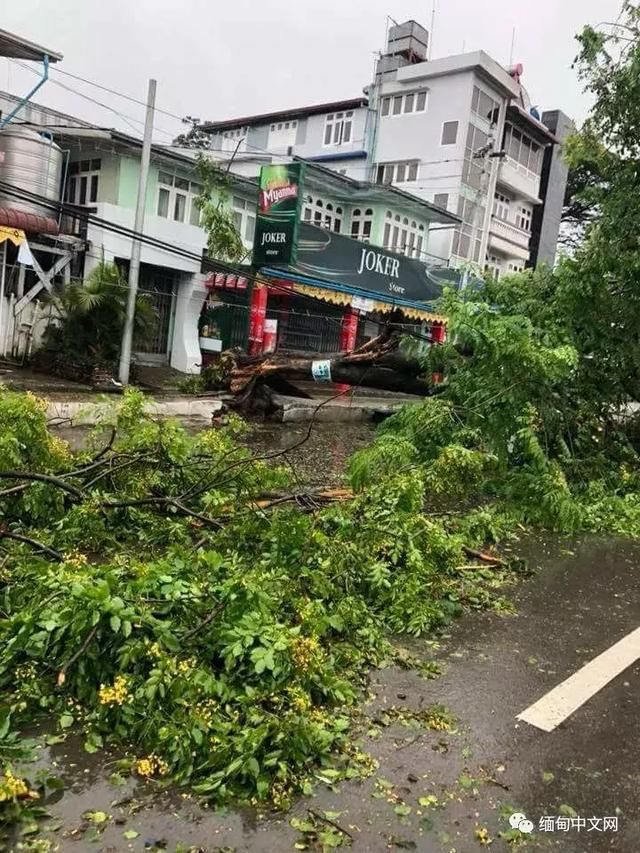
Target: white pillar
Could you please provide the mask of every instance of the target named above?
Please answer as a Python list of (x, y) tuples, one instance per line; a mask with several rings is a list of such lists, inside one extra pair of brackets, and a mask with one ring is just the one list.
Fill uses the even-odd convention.
[(184, 373), (191, 374), (199, 374), (201, 370), (201, 352), (199, 347), (198, 322), (204, 301), (208, 293), (204, 283), (205, 276), (201, 274), (185, 275), (179, 284), (177, 293), (172, 347), (170, 361), (171, 367)]

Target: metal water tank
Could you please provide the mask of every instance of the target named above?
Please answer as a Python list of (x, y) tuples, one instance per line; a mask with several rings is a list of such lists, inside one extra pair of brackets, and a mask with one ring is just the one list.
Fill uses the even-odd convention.
[[(23, 127), (8, 127), (0, 131), (0, 181), (11, 186), (11, 192), (23, 190), (27, 193), (35, 194), (56, 202), (60, 200), (61, 179), (63, 163), (63, 153), (60, 147), (44, 135)], [(0, 183), (0, 205), (27, 212), (55, 218), (55, 210), (37, 202), (19, 198), (10, 194)]]

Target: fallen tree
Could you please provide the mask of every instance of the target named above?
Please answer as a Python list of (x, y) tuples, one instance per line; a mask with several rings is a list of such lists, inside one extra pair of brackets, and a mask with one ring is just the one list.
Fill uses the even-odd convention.
[(283, 352), (258, 356), (248, 356), (241, 352), (232, 353), (233, 365), (230, 372), (230, 389), (238, 398), (235, 404), (241, 407), (250, 407), (254, 398), (264, 386), (281, 391), (286, 390), (300, 394), (300, 390), (291, 388), (288, 383), (315, 381), (316, 369), (321, 368), (323, 376), (321, 381), (409, 394), (426, 397), (437, 393), (439, 389), (425, 374), (423, 361), (402, 351), (401, 344), (403, 335), (399, 329), (389, 325), (384, 328), (381, 334), (351, 352), (331, 353), (319, 353), (308, 355)]

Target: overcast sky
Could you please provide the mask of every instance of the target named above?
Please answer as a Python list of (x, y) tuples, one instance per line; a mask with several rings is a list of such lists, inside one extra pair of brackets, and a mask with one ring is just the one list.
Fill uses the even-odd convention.
[[(144, 100), (148, 77), (158, 79), (158, 106), (180, 116), (189, 114), (204, 119), (221, 119), (357, 96), (371, 79), (375, 52), (383, 47), (387, 14), (399, 21), (414, 19), (431, 29), (431, 0), (189, 0), (56, 0), (24, 0), (3, 4), (1, 27), (65, 54), (58, 67)], [(523, 83), (540, 109), (560, 108), (581, 122), (590, 105), (571, 66), (576, 50), (575, 34), (586, 23), (595, 24), (617, 18), (622, 0), (436, 0), (433, 58), (482, 48), (500, 63), (508, 64), (515, 27), (514, 60), (524, 64)], [(117, 109), (129, 117), (129, 125), (113, 114), (50, 82), (38, 92), (35, 100), (85, 119), (131, 132), (143, 118), (143, 108), (53, 72), (51, 77)], [(5, 60), (0, 60), (0, 87), (21, 95), (33, 84), (35, 77)], [(180, 130), (179, 122), (167, 116), (158, 116), (156, 140), (161, 143)]]

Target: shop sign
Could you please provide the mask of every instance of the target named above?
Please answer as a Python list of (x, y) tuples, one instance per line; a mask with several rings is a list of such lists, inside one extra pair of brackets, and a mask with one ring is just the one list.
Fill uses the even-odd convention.
[(302, 197), (303, 164), (299, 163), (268, 165), (261, 167), (256, 227), (253, 252), (253, 263), (256, 267), (295, 263), (296, 249)]

